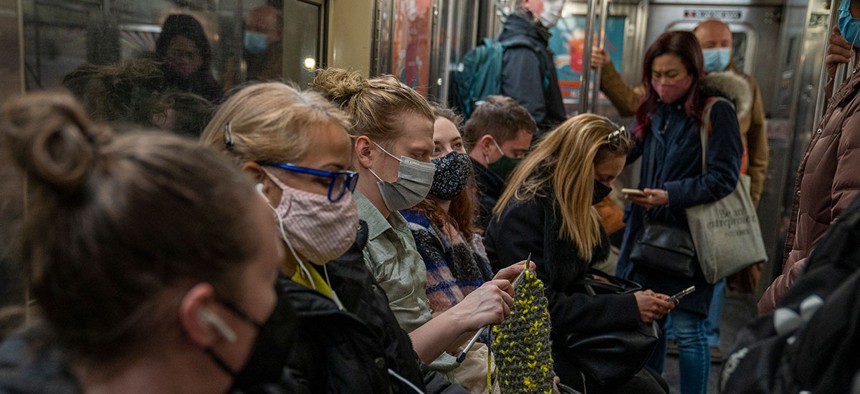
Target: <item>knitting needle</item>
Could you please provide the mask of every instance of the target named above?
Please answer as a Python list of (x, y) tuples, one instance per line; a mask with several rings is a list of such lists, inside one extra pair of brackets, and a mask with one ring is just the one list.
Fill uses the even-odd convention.
[[(470, 351), (483, 332), (489, 329), (490, 325), (486, 325), (478, 330), (459, 354), (456, 359), (457, 363), (461, 363), (465, 360), (467, 352)], [(530, 252), (525, 262), (523, 271), (518, 275), (512, 283), (512, 287), (515, 291), (516, 288), (522, 280), (526, 271), (528, 269), (530, 261), (531, 254)]]

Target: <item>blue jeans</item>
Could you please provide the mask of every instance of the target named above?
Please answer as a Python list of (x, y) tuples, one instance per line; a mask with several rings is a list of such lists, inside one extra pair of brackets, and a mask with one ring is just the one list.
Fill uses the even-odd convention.
[[(680, 377), (680, 394), (707, 394), (708, 377), (710, 368), (710, 350), (707, 342), (706, 327), (707, 317), (681, 310), (677, 309), (671, 312), (673, 331), (677, 339), (679, 351)], [(666, 355), (666, 336), (662, 334), (654, 353), (648, 363), (649, 367), (662, 374), (664, 367)], [(662, 330), (665, 325), (665, 318), (660, 322)]]
[(724, 299), (726, 284), (725, 278), (714, 284), (714, 290), (708, 314), (706, 329), (708, 345), (712, 347), (719, 347), (720, 343), (720, 327), (721, 319), (724, 303)]

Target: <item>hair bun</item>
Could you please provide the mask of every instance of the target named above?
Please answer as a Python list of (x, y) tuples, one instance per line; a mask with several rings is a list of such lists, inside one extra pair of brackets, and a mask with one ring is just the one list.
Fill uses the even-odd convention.
[(355, 95), (359, 93), (369, 86), (368, 81), (364, 78), (356, 71), (349, 71), (344, 69), (334, 68), (328, 68), (318, 71), (315, 77), (309, 85), (309, 87), (321, 93), (328, 99), (342, 105), (349, 101)]
[(98, 145), (102, 142), (102, 135), (96, 134), (82, 107), (69, 94), (42, 92), (27, 95), (10, 103), (3, 110), (0, 130), (16, 162), (29, 176), (62, 194), (71, 194), (77, 192), (88, 178), (96, 158)]

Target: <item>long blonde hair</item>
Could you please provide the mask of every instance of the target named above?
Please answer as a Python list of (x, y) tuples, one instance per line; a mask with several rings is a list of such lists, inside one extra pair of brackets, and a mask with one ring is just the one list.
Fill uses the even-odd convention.
[[(559, 239), (569, 239), (576, 243), (578, 256), (585, 260), (591, 260), (593, 248), (600, 243), (599, 215), (592, 205), (594, 178), (594, 165), (602, 162), (608, 158), (626, 155), (632, 145), (628, 135), (618, 126), (604, 117), (591, 114), (581, 114), (566, 121), (544, 137), (514, 171), (505, 190), (494, 209), (495, 216), (500, 217), (506, 205), (513, 200), (520, 201), (530, 200), (538, 196), (555, 197), (562, 217)], [(554, 196), (545, 195), (550, 189)]]
[(350, 126), (348, 116), (316, 92), (302, 91), (282, 83), (270, 82), (255, 84), (241, 89), (222, 104), (202, 134), (201, 141), (205, 144), (232, 155), (239, 162), (290, 162), (299, 160), (311, 150), (309, 146), (310, 136), (319, 126), (334, 123), (346, 129)]

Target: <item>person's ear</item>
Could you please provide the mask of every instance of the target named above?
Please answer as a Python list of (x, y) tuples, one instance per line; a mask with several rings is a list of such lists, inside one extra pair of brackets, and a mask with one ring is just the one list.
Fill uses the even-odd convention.
[(248, 161), (241, 164), (241, 168), (244, 173), (250, 177), (255, 184), (256, 189), (267, 201), (271, 205), (273, 201), (277, 201), (281, 197), (275, 194), (281, 191), (271, 181), (263, 169), (258, 163), (252, 161)]
[[(228, 339), (223, 331), (231, 331), (227, 335), (231, 334), (235, 335), (223, 321), (215, 314), (214, 309), (216, 304), (214, 287), (207, 283), (199, 283), (187, 291), (180, 302), (179, 311), (179, 318), (180, 324), (190, 341), (201, 347), (209, 347), (223, 339)], [(214, 319), (219, 321), (213, 323)]]
[(481, 137), (478, 144), (481, 148), (483, 155), (487, 155), (491, 153), (494, 147), (493, 141), (493, 137), (489, 134), (485, 134), (485, 135)]
[(374, 160), (374, 153), (373, 144), (367, 136), (360, 136), (355, 139), (354, 146), (354, 156), (357, 163), (364, 168), (371, 168)]

